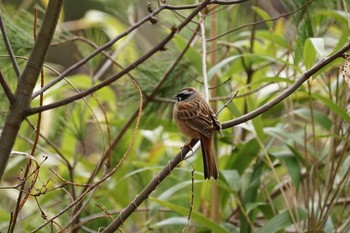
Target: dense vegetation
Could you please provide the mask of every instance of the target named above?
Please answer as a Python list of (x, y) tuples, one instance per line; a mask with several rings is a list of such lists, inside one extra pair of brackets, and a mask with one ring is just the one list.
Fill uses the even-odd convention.
[[(252, 0), (158, 1), (87, 1), (83, 5), (78, 1), (49, 0), (47, 6), (40, 1), (7, 1), (1, 2), (0, 85), (0, 123), (1, 127), (0, 150), (0, 232), (111, 232), (118, 229), (122, 232), (344, 232), (350, 231), (349, 208), (350, 147), (349, 108), (350, 64), (346, 53), (350, 48), (350, 5), (347, 1), (313, 0), (296, 0), (256, 1)], [(215, 111), (222, 110), (218, 116), (223, 125), (224, 137), (215, 136), (215, 147), (220, 173), (219, 180), (204, 180), (202, 159), (200, 150), (192, 155), (188, 147), (181, 149), (187, 140), (176, 127), (172, 118), (173, 96), (184, 86), (194, 86), (204, 94), (210, 93), (210, 103)], [(193, 152), (198, 148), (192, 140)]]

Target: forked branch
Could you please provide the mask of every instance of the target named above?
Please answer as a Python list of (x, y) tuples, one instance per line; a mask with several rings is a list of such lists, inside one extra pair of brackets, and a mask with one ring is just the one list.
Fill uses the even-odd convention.
[(0, 138), (0, 180), (3, 174), (20, 126), (25, 117), (25, 112), (30, 106), (32, 92), (39, 76), (49, 47), (53, 37), (58, 20), (60, 11), (63, 4), (63, 0), (50, 0), (43, 21), (37, 40), (28, 61), (18, 82), (14, 96), (14, 103), (11, 107), (7, 115), (3, 129)]

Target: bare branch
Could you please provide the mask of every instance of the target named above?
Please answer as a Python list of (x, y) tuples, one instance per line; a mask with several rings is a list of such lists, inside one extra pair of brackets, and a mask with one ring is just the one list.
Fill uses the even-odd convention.
[(13, 67), (17, 77), (18, 78), (20, 77), (21, 73), (17, 62), (10, 43), (8, 39), (4, 24), (0, 13), (0, 27), (5, 46), (6, 46), (7, 51), (10, 57), (10, 59), (12, 63)]
[(205, 20), (206, 16), (199, 12), (200, 22), (201, 45), (202, 49), (201, 53), (202, 53), (201, 59), (202, 63), (202, 75), (204, 86), (204, 96), (206, 101), (208, 102), (209, 100), (209, 90), (208, 85), (207, 66), (207, 62), (206, 64), (207, 58), (206, 37), (205, 36)]
[(86, 63), (98, 54), (110, 47), (115, 43), (132, 32), (134, 30), (139, 27), (146, 22), (152, 17), (153, 17), (159, 13), (167, 7), (165, 6), (161, 6), (161, 7), (157, 9), (130, 27), (124, 32), (116, 37), (112, 40), (108, 42), (91, 53), (83, 59), (75, 64), (68, 68), (53, 80), (32, 95), (32, 99), (43, 93), (51, 87), (60, 81), (65, 77)]
[[(51, 87), (57, 83), (77, 69), (86, 63), (102, 51), (110, 47), (122, 38), (126, 36), (146, 22), (147, 22), (158, 14), (165, 9), (170, 10), (183, 10), (187, 9), (198, 8), (202, 3), (198, 4), (188, 5), (175, 6), (171, 5), (162, 5), (158, 8), (153, 11), (142, 19), (130, 27), (124, 32), (112, 40), (100, 47), (80, 61), (75, 64), (67, 69), (58, 76), (53, 80), (32, 95), (32, 99), (43, 93)], [(238, 0), (236, 1), (216, 1), (210, 2), (210, 1), (205, 5), (212, 4), (236, 4), (248, 1), (249, 0)], [(184, 22), (183, 26), (179, 25), (178, 30), (179, 32), (182, 28), (182, 27), (188, 24), (188, 22)]]
[(282, 101), (290, 95), (302, 85), (306, 81), (313, 75), (321, 69), (338, 58), (342, 58), (343, 54), (350, 50), (350, 43), (332, 55), (328, 57), (321, 60), (311, 68), (302, 75), (294, 84), (290, 86), (269, 102), (251, 112), (244, 115), (235, 119), (228, 121), (222, 123), (222, 127), (223, 129), (232, 127), (252, 119), (256, 117), (270, 109)]
[(191, 147), (192, 149), (199, 140), (193, 140), (190, 142), (190, 146), (183, 147), (181, 151), (158, 173), (158, 175), (153, 178), (148, 184), (135, 198), (126, 208), (121, 211), (119, 215), (103, 232), (108, 233), (113, 232), (118, 229), (143, 201), (147, 199), (148, 197), (156, 188), (171, 172), (175, 168), (182, 162), (185, 156), (190, 150)]
[[(194, 10), (178, 27), (173, 27), (168, 35), (156, 46), (134, 62), (128, 66), (120, 72), (113, 76), (90, 88), (75, 95), (54, 103), (34, 108), (30, 109), (26, 112), (26, 117), (33, 114), (62, 106), (75, 101), (84, 97), (108, 85), (117, 80), (135, 68), (161, 49), (182, 29), (197, 15), (200, 10), (201, 10), (208, 4), (209, 0), (205, 0), (207, 1), (202, 2), (199, 7)], [(58, 77), (61, 77), (64, 72)], [(40, 90), (38, 93), (41, 94)]]
[(10, 104), (14, 102), (14, 96), (6, 82), (0, 70), (0, 84), (2, 87), (10, 103)]
[[(185, 155), (191, 150), (188, 148), (193, 147), (198, 143), (198, 140), (192, 140), (190, 143), (190, 147), (184, 147), (158, 174), (158, 175), (151, 180), (148, 184), (135, 198), (126, 208), (122, 210), (118, 218), (116, 218), (114, 222), (107, 227), (104, 232), (112, 232), (120, 227), (123, 223), (144, 200), (148, 198), (148, 197), (165, 178), (167, 176), (171, 173), (171, 171), (181, 163), (185, 157)], [(317, 72), (322, 68), (336, 59), (343, 56), (344, 53), (350, 50), (350, 42), (349, 44), (334, 54), (329, 57), (322, 60), (315, 65), (308, 71), (298, 80), (291, 86), (281, 94), (267, 104), (256, 110), (241, 117), (234, 120), (222, 123), (223, 128), (227, 128), (232, 127), (237, 124), (245, 122), (261, 114), (283, 100), (297, 89), (300, 85)]]
[[(291, 12), (284, 14), (281, 15), (277, 17), (272, 18), (267, 20), (263, 20), (247, 24), (241, 26), (227, 31), (224, 33), (220, 35), (207, 39), (207, 43), (208, 42), (218, 39), (231, 33), (239, 30), (246, 27), (252, 26), (256, 26), (256, 25), (268, 22), (275, 21), (281, 18), (284, 18), (297, 12), (302, 10), (314, 1), (315, 0), (311, 0), (307, 2), (304, 5), (297, 9)], [(221, 2), (223, 1), (218, 1)]]
[(23, 72), (19, 80), (14, 98), (15, 98), (15, 104), (11, 108), (6, 118), (3, 130), (1, 134), (0, 141), (0, 180), (4, 172), (7, 162), (16, 138), (19, 129), (25, 116), (25, 111), (30, 107), (31, 95), (40, 73), (57, 24), (61, 7), (63, 3), (63, 0), (50, 0), (43, 21), (38, 37), (38, 39), (35, 45)]
[(222, 1), (218, 0), (214, 0), (209, 3), (211, 4), (226, 5), (230, 5), (242, 3), (247, 1), (249, 0), (220, 0)]
[[(218, 4), (216, 5), (232, 5), (241, 3), (249, 1), (250, 0), (229, 0), (225, 1), (213, 0), (206, 5)], [(161, 6), (166, 6), (166, 9), (173, 10), (178, 10), (193, 9), (199, 6), (202, 3), (197, 3), (199, 4), (183, 5), (178, 6), (170, 5), (163, 5)]]
[[(139, 114), (140, 109), (138, 107), (135, 111), (115, 139), (111, 144), (109, 148), (105, 152), (97, 165), (95, 169), (86, 183), (87, 184), (91, 184), (100, 170), (105, 160), (110, 152), (119, 142), (126, 131), (135, 120)], [(190, 47), (191, 43), (194, 39), (196, 35), (195, 31), (192, 37), (187, 44), (181, 53), (170, 67), (166, 71), (150, 95), (147, 97), (143, 103), (143, 108), (145, 108), (153, 99), (161, 87), (182, 58)], [(49, 219), (32, 232), (36, 232), (41, 229), (48, 224), (58, 217), (65, 213), (66, 211), (75, 206), (79, 206), (79, 203), (81, 203), (85, 196), (101, 183), (105, 180), (101, 180), (91, 186), (86, 186), (82, 191), (80, 195), (68, 206), (63, 210), (58, 213), (54, 216)]]

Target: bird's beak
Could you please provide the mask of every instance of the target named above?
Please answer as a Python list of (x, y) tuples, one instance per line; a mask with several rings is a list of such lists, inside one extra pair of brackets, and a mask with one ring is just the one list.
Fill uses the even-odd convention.
[(176, 95), (172, 97), (173, 98), (171, 99), (176, 101), (177, 100), (177, 96)]

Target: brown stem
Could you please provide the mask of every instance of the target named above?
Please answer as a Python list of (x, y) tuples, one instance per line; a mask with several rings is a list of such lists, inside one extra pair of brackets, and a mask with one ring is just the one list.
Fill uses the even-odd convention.
[(148, 197), (156, 188), (171, 172), (175, 168), (182, 162), (185, 156), (190, 150), (189, 148), (194, 147), (198, 140), (192, 140), (189, 145), (183, 148), (158, 174), (158, 175), (153, 178), (148, 184), (135, 198), (126, 208), (121, 211), (119, 216), (102, 232), (107, 233), (115, 232), (137, 208), (142, 202), (148, 198)]
[(12, 65), (16, 74), (17, 78), (19, 78), (21, 74), (20, 71), (20, 69), (17, 62), (7, 35), (4, 24), (0, 13), (0, 27), (3, 39), (5, 45), (11, 61), (12, 63)]
[[(101, 52), (106, 49), (110, 47), (122, 38), (131, 33), (131, 32), (145, 23), (165, 9), (170, 10), (183, 10), (195, 8), (198, 9), (203, 4), (201, 3), (197, 4), (187, 5), (175, 6), (166, 4), (162, 5), (158, 8), (153, 11), (148, 15), (130, 27), (124, 32), (112, 40), (100, 47), (83, 59), (67, 69), (63, 72), (57, 77), (45, 86), (38, 91), (33, 94), (32, 98), (34, 98), (41, 94), (60, 81), (77, 69), (86, 63)], [(206, 5), (211, 4), (219, 4), (223, 5), (234, 4), (238, 4), (249, 0), (235, 0), (233, 1), (206, 1)], [(178, 28), (179, 32), (182, 28), (182, 27), (186, 26), (189, 22), (188, 23), (186, 19)], [(196, 14), (195, 11), (194, 9), (193, 13)], [(194, 17), (190, 17), (191, 20)]]
[(0, 84), (4, 91), (11, 105), (12, 103), (13, 105), (14, 100), (14, 96), (6, 82), (0, 70)]
[[(24, 70), (18, 82), (17, 88), (14, 97), (14, 101), (11, 105), (10, 110), (5, 120), (5, 124), (0, 139), (0, 180), (5, 170), (6, 165), (19, 130), (20, 126), (25, 118), (24, 113), (30, 106), (31, 96), (33, 90), (39, 76), (49, 47), (58, 21), (60, 10), (63, 4), (63, 0), (51, 0), (48, 5), (38, 37), (38, 39), (29, 58)], [(11, 217), (9, 232), (13, 232), (17, 221), (17, 217), (20, 210), (24, 204), (21, 199), (22, 192), (20, 192), (15, 211)]]
[(59, 107), (68, 104), (84, 97), (108, 85), (117, 80), (135, 68), (153, 55), (160, 50), (163, 49), (166, 44), (193, 19), (197, 14), (201, 10), (206, 6), (207, 6), (210, 1), (206, 0), (200, 4), (178, 27), (172, 27), (171, 32), (156, 46), (123, 70), (117, 74), (107, 79), (99, 84), (77, 94), (57, 102), (50, 104), (30, 109), (26, 112), (26, 116), (28, 116), (40, 112)]
[(25, 113), (30, 106), (31, 96), (33, 90), (38, 78), (54, 33), (57, 23), (59, 17), (59, 13), (63, 3), (63, 0), (50, 0), (48, 6), (47, 11), (44, 17), (41, 29), (40, 30), (37, 41), (35, 45), (19, 81), (16, 90), (14, 97), (15, 101), (11, 106), (5, 121), (4, 127), (0, 137), (0, 180), (3, 174), (20, 126), (25, 117)]
[[(105, 152), (92, 174), (86, 183), (80, 195), (68, 206), (58, 213), (53, 217), (49, 219), (43, 224), (33, 231), (31, 232), (36, 232), (51, 222), (55, 219), (60, 216), (73, 207), (78, 207), (82, 204), (80, 204), (86, 195), (106, 179), (104, 178), (95, 184), (91, 185), (97, 174), (101, 169), (104, 162), (108, 155), (111, 151), (119, 142), (125, 133), (126, 131), (135, 120), (139, 114), (139, 107), (130, 118), (128, 122), (124, 126), (109, 147)], [(171, 73), (178, 64), (181, 59), (182, 59), (186, 52), (189, 48), (192, 42), (196, 35), (195, 31), (192, 37), (191, 37), (186, 46), (181, 53), (170, 67), (166, 71), (150, 95), (148, 95), (142, 105), (144, 109), (154, 98), (158, 91), (167, 79)], [(198, 31), (198, 26), (197, 29)]]

